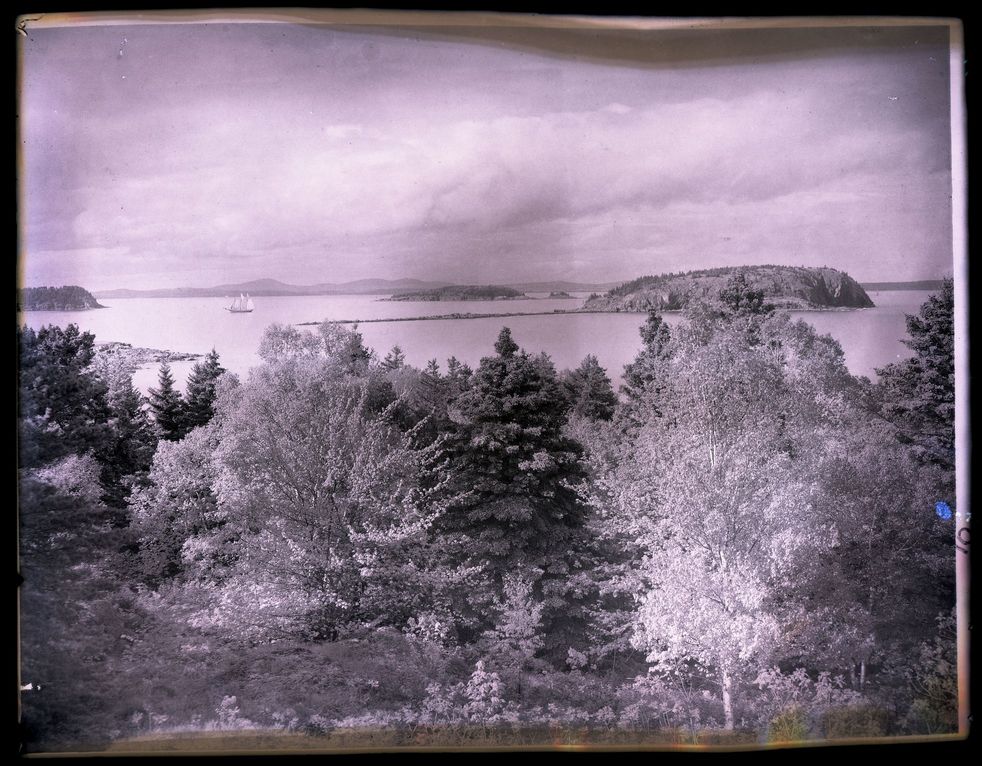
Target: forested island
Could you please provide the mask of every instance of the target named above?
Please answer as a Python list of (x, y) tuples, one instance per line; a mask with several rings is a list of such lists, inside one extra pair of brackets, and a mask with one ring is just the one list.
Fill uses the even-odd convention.
[(80, 286), (72, 285), (71, 286), (22, 288), (18, 290), (17, 311), (63, 311), (97, 309), (106, 307), (99, 304), (92, 294)]
[(698, 300), (717, 299), (733, 277), (739, 277), (752, 289), (760, 292), (769, 304), (777, 308), (799, 309), (820, 308), (858, 308), (873, 307), (874, 303), (859, 284), (844, 272), (829, 268), (819, 268), (760, 265), (761, 266), (728, 267), (641, 277), (614, 288), (603, 295), (591, 295), (584, 305), (584, 309), (627, 311), (680, 311)]
[(216, 352), (197, 363), (182, 393), (165, 363), (147, 400), (134, 389), (125, 364), (96, 358), (94, 337), (74, 326), (18, 330), (22, 740), (27, 751), (194, 746), (196, 736), (222, 734), (221, 747), (368, 747), (592, 744), (735, 745), (953, 732), (958, 724), (954, 619), (954, 341), (952, 284), (948, 281), (906, 322), (913, 358), (880, 368), (876, 382), (849, 374), (837, 341), (773, 306), (738, 274), (711, 298), (689, 302), (681, 323), (670, 328), (657, 310), (641, 317), (638, 350), (617, 392), (592, 354), (573, 370), (558, 370), (547, 355), (524, 349), (506, 326), (474, 370), (454, 358), (412, 368), (399, 347), (378, 355), (349, 327), (326, 321), (314, 330), (271, 324), (258, 349), (262, 361), (244, 380), (223, 371)]
[(498, 285), (449, 285), (431, 289), (393, 294), (388, 300), (393, 301), (478, 301), (528, 298), (525, 294), (515, 289)]

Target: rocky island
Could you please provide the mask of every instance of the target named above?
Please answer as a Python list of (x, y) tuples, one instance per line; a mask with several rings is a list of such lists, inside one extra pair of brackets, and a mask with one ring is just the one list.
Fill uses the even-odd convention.
[(23, 288), (18, 291), (18, 311), (68, 311), (107, 308), (99, 304), (93, 295), (82, 287), (75, 285), (70, 286), (52, 287), (47, 286)]
[(395, 301), (479, 301), (524, 299), (528, 297), (524, 293), (512, 288), (495, 285), (449, 285), (436, 288), (410, 292), (397, 293), (384, 300)]
[(866, 308), (875, 306), (861, 285), (843, 271), (825, 267), (820, 268), (763, 265), (742, 267), (729, 267), (642, 277), (613, 288), (604, 295), (591, 295), (582, 306), (584, 311), (609, 311), (642, 312), (651, 310), (670, 311), (682, 310), (693, 300), (715, 299), (733, 276), (742, 274), (752, 289), (762, 291), (768, 302), (778, 308), (793, 309)]

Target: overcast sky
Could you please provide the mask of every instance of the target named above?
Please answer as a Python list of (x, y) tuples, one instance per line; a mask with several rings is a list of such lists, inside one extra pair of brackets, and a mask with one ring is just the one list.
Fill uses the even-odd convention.
[(465, 35), (389, 32), (279, 24), (195, 24), (34, 29), (23, 42), (21, 254), (25, 285), (80, 284), (92, 290), (208, 285), (268, 277), (303, 285), (374, 277), (436, 279), (466, 283), (563, 279), (609, 281), (693, 268), (759, 263), (834, 266), (866, 281), (938, 278), (951, 273), (951, 195), (947, 29), (750, 31), (574, 37), (528, 31), (517, 46), (493, 29)]

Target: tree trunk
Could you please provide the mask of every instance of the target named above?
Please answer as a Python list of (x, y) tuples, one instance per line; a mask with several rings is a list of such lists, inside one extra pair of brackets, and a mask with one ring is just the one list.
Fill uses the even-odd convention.
[(731, 732), (734, 728), (734, 723), (732, 703), (732, 679), (728, 668), (724, 667), (722, 670), (722, 698), (724, 713), (724, 729)]

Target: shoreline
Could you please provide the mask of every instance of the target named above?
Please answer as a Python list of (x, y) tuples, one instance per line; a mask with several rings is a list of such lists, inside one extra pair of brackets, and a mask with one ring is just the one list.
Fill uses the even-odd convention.
[(138, 369), (145, 368), (163, 363), (197, 361), (204, 358), (204, 354), (188, 352), (180, 352), (163, 349), (136, 347), (124, 342), (110, 341), (102, 343), (97, 343), (93, 346), (97, 357), (108, 360), (115, 359), (121, 359), (126, 368), (133, 372)]
[(94, 306), (65, 308), (28, 308), (18, 307), (17, 311), (18, 315), (26, 313), (57, 312), (61, 313), (87, 311), (112, 308), (109, 306), (98, 305)]

